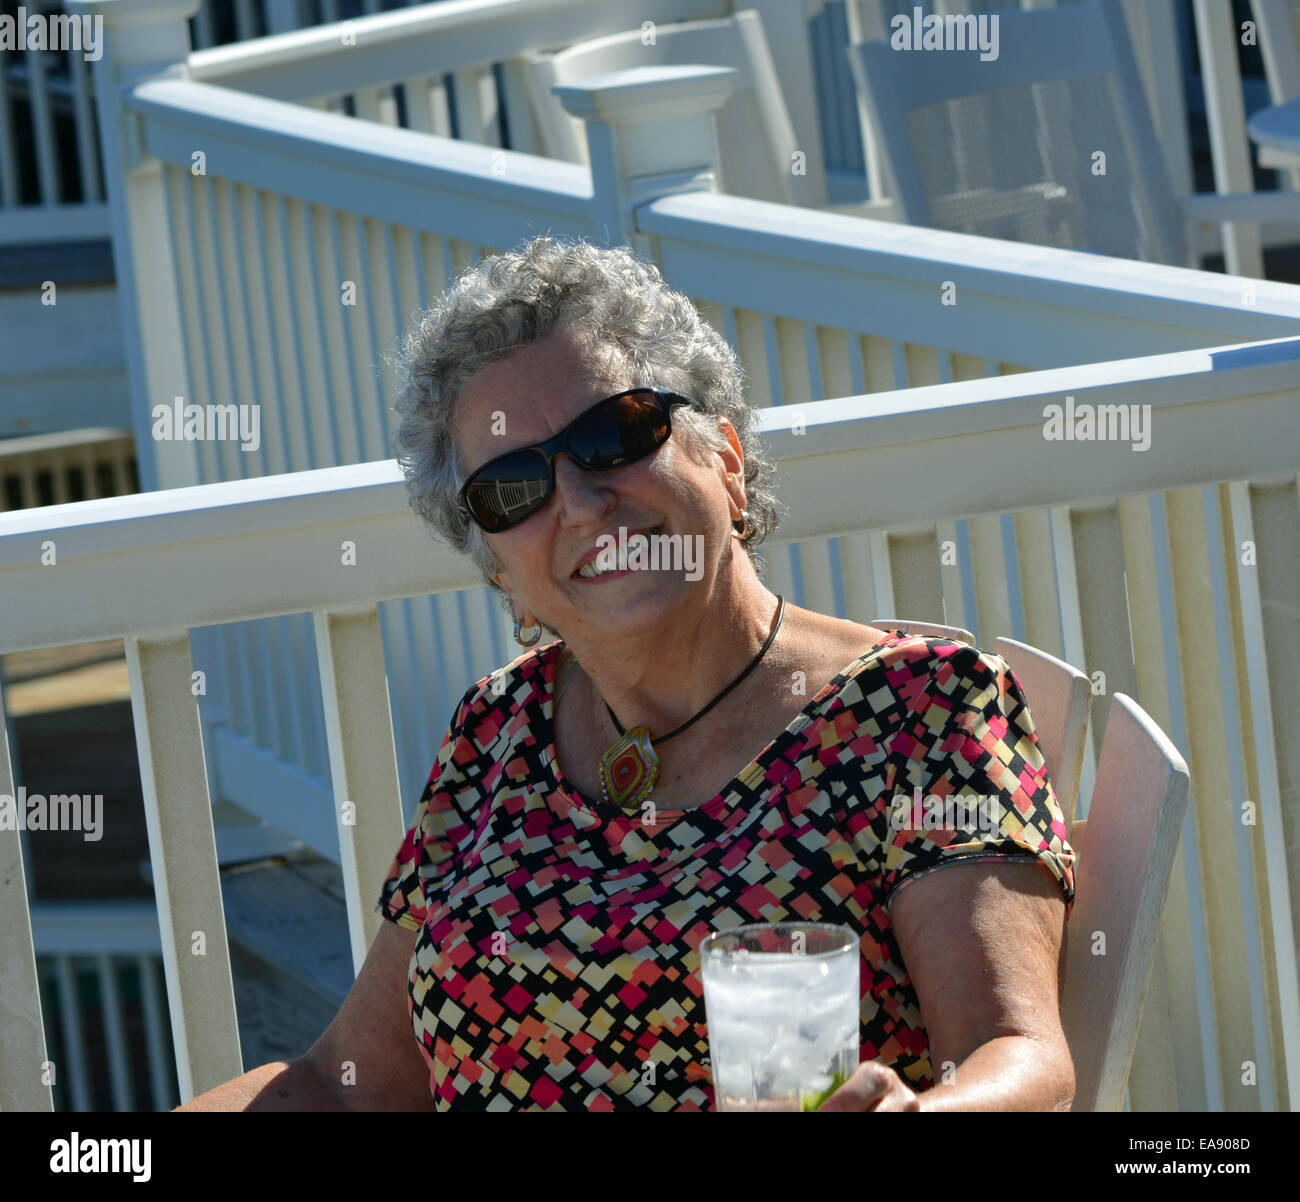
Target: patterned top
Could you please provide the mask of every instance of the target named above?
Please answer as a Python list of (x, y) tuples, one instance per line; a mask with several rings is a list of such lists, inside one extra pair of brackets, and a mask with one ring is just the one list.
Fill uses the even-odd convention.
[(419, 932), (410, 968), (409, 1009), (438, 1110), (714, 1110), (698, 950), (707, 933), (753, 922), (810, 921), (843, 924), (861, 932), (861, 1059), (884, 1061), (920, 1092), (934, 1083), (919, 1004), (891, 926), (889, 908), (898, 888), (937, 868), (959, 861), (1035, 857), (1061, 885), (1068, 915), (1073, 904), (1075, 859), (1018, 681), (1004, 659), (961, 643), (896, 630), (837, 675), (723, 791), (697, 809), (657, 811), (654, 824), (573, 790), (557, 762), (552, 721), (559, 641), (531, 650), (468, 689), (455, 714), (415, 816), (382, 888), (379, 909), (393, 922)]

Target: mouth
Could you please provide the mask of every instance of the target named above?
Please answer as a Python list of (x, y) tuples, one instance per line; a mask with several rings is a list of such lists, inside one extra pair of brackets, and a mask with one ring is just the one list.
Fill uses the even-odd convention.
[[(596, 582), (629, 575), (635, 570), (629, 567), (620, 568), (615, 565), (603, 570), (598, 566), (602, 557), (599, 552), (571, 574), (571, 579), (586, 582)], [(665, 532), (662, 524), (657, 526), (630, 532), (627, 536), (628, 543), (639, 534), (652, 538)]]

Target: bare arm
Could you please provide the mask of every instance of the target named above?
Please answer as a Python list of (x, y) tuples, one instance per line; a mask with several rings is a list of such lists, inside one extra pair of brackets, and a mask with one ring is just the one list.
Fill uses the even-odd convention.
[[(434, 1110), (426, 1065), (415, 1040), (409, 1018), (407, 992), (408, 970), (417, 934), (385, 920), (371, 947), (361, 970), (334, 1020), (308, 1052), (292, 1061), (266, 1064), (207, 1092), (176, 1109), (182, 1112), (217, 1111), (430, 1111)], [(344, 1084), (346, 1064), (354, 1066), (347, 1074), (356, 1084)]]
[(1074, 1094), (1074, 1068), (1060, 1021), (1058, 983), (1066, 909), (1061, 888), (1040, 863), (975, 862), (951, 865), (908, 884), (896, 894), (891, 912), (901, 952), (917, 992), (928, 1036), (935, 1087), (919, 1096), (921, 1110), (1068, 1110)]

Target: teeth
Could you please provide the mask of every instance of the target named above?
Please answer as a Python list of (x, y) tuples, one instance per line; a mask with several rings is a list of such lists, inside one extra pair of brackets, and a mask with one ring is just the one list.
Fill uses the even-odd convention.
[[(606, 550), (601, 552), (592, 560), (582, 566), (577, 573), (580, 577), (589, 579), (594, 578), (613, 570), (623, 569), (627, 567), (626, 562), (617, 562), (618, 558), (617, 553)], [(660, 532), (661, 527), (657, 526), (643, 535), (633, 537), (650, 537)]]

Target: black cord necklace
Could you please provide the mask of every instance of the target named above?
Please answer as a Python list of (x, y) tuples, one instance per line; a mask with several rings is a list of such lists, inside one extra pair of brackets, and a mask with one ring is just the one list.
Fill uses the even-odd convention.
[(758, 653), (746, 668), (710, 702), (690, 719), (666, 735), (654, 737), (648, 727), (637, 725), (626, 732), (607, 702), (606, 707), (620, 735), (620, 740), (601, 757), (599, 775), (603, 799), (633, 811), (651, 791), (658, 776), (659, 760), (653, 748), (682, 732), (705, 715), (752, 672), (767, 652), (781, 626), (784, 606), (783, 596), (778, 595), (778, 607), (772, 630)]

